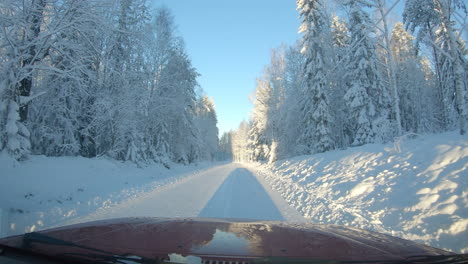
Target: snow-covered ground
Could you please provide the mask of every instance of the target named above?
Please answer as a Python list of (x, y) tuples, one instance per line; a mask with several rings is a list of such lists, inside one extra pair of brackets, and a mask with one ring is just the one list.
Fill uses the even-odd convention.
[(158, 165), (139, 168), (130, 163), (123, 163), (103, 158), (99, 159), (89, 159), (73, 157), (49, 158), (42, 156), (34, 156), (28, 161), (19, 163), (3, 155), (0, 159), (0, 166), (2, 170), (2, 183), (0, 187), (0, 207), (3, 213), (3, 235), (19, 234), (57, 226), (89, 221), (121, 217), (140, 216), (169, 217), (209, 217), (269, 220), (306, 221), (303, 217), (286, 203), (284, 199), (267, 184), (263, 178), (258, 178), (256, 168), (247, 169), (241, 164), (206, 163), (188, 166), (172, 165), (170, 170)]
[(399, 146), (388, 144), (375, 144), (284, 160), (269, 165), (206, 163), (190, 166), (172, 165), (170, 170), (156, 164), (141, 168), (129, 163), (123, 163), (103, 158), (91, 159), (66, 157), (56, 158), (33, 156), (30, 160), (19, 163), (1, 154), (0, 213), (8, 235), (37, 230), (55, 226), (102, 219), (130, 216), (194, 217), (236, 218), (341, 224), (387, 233), (458, 252), (468, 252), (468, 139), (453, 132), (440, 135), (432, 135), (403, 140)]
[(263, 166), (263, 175), (284, 198), (305, 217), (316, 223), (331, 223), (345, 225), (382, 232), (459, 252), (468, 252), (468, 137), (459, 135), (455, 131), (438, 135), (421, 136), (413, 139), (406, 138), (397, 144), (374, 144), (333, 151), (316, 155), (296, 157)]
[(160, 165), (152, 165), (142, 168), (130, 163), (124, 163), (105, 158), (57, 157), (33, 156), (28, 160), (23, 162), (18, 162), (0, 153), (0, 235), (9, 235), (27, 232), (46, 228), (63, 223), (71, 219), (90, 214), (98, 210), (109, 208), (128, 200), (136, 199), (155, 189), (174, 185), (199, 172), (219, 164), (208, 163), (186, 166), (174, 164), (168, 169)]

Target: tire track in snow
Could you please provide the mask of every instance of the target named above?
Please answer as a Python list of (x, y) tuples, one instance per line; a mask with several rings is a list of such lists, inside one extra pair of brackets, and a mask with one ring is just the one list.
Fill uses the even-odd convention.
[(228, 164), (217, 166), (194, 174), (174, 184), (171, 184), (157, 188), (150, 192), (137, 198), (129, 199), (116, 206), (110, 208), (100, 209), (89, 215), (73, 219), (64, 223), (60, 223), (58, 226), (85, 222), (99, 220), (124, 217), (139, 217), (143, 216), (152, 217), (196, 217), (204, 206), (214, 194), (230, 173), (239, 166), (235, 164)]

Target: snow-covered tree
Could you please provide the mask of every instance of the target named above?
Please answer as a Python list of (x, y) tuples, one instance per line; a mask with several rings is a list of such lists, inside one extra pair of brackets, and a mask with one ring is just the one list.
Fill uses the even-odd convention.
[(357, 1), (352, 0), (347, 2), (350, 9), (350, 34), (351, 32), (350, 47), (348, 53), (349, 58), (346, 63), (347, 71), (348, 90), (345, 95), (345, 101), (349, 108), (350, 116), (353, 126), (352, 145), (362, 145), (368, 143), (385, 140), (390, 127), (389, 122), (389, 113), (390, 105), (388, 92), (383, 84), (378, 68), (378, 57), (376, 51), (374, 42), (370, 35), (372, 31), (370, 19), (367, 13), (364, 12), (362, 4)]
[(421, 58), (417, 56), (414, 44), (414, 37), (404, 29), (403, 23), (397, 23), (392, 31), (391, 44), (392, 53), (396, 67), (396, 82), (399, 89), (399, 96), (401, 115), (402, 128), (404, 131), (417, 132), (435, 131), (436, 119), (435, 119), (437, 109), (436, 91), (431, 84), (432, 76), (426, 76), (421, 63)]
[(351, 130), (347, 114), (346, 105), (344, 101), (344, 97), (346, 90), (346, 68), (344, 63), (349, 46), (349, 33), (347, 24), (343, 19), (337, 16), (333, 16), (331, 25), (333, 41), (333, 57), (332, 69), (327, 69), (327, 74), (329, 77), (331, 85), (331, 91), (329, 97), (331, 113), (334, 121), (332, 125), (332, 133), (335, 137), (336, 147), (345, 147), (349, 145), (350, 138), (349, 137), (349, 131)]
[(142, 61), (141, 57), (144, 50), (143, 34), (149, 19), (148, 7), (145, 0), (120, 0), (114, 11), (114, 15), (110, 18), (113, 23), (112, 33), (106, 41), (104, 68), (102, 85), (96, 104), (98, 116), (96, 126), (97, 131), (98, 153), (107, 155), (120, 160), (130, 160), (136, 162), (141, 162), (146, 160), (144, 148), (143, 136), (139, 124), (142, 118), (138, 103), (144, 95), (143, 90), (145, 86), (143, 80), (144, 73), (141, 68)]
[[(32, 102), (29, 115), (29, 127), (32, 132), (31, 139), (34, 153), (50, 155), (78, 155), (91, 156), (95, 153), (87, 130), (93, 117), (91, 109), (95, 94), (95, 83), (97, 79), (95, 59), (100, 55), (94, 47), (101, 32), (95, 28), (101, 28), (103, 21), (98, 19), (99, 13), (104, 7), (102, 3), (67, 1), (62, 1), (56, 8), (56, 16), (60, 16), (60, 22), (72, 25), (59, 30), (60, 37), (55, 40), (48, 53), (47, 62), (51, 70), (38, 72), (42, 79), (36, 81), (36, 91), (48, 95), (42, 96)], [(59, 25), (51, 24), (51, 28)]]
[(333, 41), (334, 45), (338, 47), (344, 47), (348, 45), (349, 41), (348, 28), (345, 21), (341, 18), (340, 17), (335, 15), (336, 16), (333, 16), (331, 25)]
[(252, 156), (251, 149), (248, 144), (248, 140), (250, 128), (250, 124), (246, 121), (242, 121), (237, 130), (232, 133), (231, 143), (232, 149), (233, 161), (238, 162), (248, 162), (252, 161)]
[[(394, 131), (395, 136), (399, 136), (402, 134), (401, 115), (400, 104), (399, 99), (397, 82), (396, 75), (396, 67), (393, 56), (391, 46), (391, 34), (389, 26), (389, 21), (388, 17), (389, 11), (385, 0), (373, 0), (372, 6), (376, 8), (379, 16), (379, 21), (382, 22), (375, 27), (379, 30), (381, 38), (381, 43), (383, 55), (385, 78), (386, 76), (388, 90), (390, 91), (391, 97), (391, 101), (392, 107), (390, 116), (392, 120), (391, 120)], [(398, 2), (394, 2), (393, 6)]]
[(168, 142), (170, 147), (173, 160), (182, 163), (189, 163), (199, 159), (201, 143), (199, 133), (194, 122), (196, 97), (195, 88), (198, 84), (196, 79), (198, 74), (191, 64), (191, 62), (185, 52), (181, 50), (173, 54), (170, 59), (168, 65), (163, 73), (162, 84), (160, 93), (161, 100), (166, 101), (167, 109), (172, 112), (169, 117), (169, 123), (170, 139)]
[(163, 80), (164, 78), (163, 73), (168, 65), (170, 57), (174, 54), (173, 51), (176, 50), (181, 43), (175, 35), (175, 28), (174, 19), (169, 10), (163, 7), (157, 10), (152, 25), (148, 40), (149, 46), (149, 61), (150, 59), (149, 68), (149, 92), (146, 104), (146, 120), (145, 129), (148, 140), (148, 151), (155, 160), (166, 159), (171, 156), (169, 144), (170, 136), (168, 115), (165, 111), (171, 110), (162, 106), (168, 104), (162, 95), (165, 91)]
[(249, 132), (249, 146), (251, 147), (252, 155), (252, 159), (255, 161), (264, 161), (268, 160), (270, 153), (270, 147), (272, 142), (271, 127), (269, 127), (269, 122), (273, 119), (272, 115), (273, 107), (272, 103), (273, 99), (273, 89), (268, 79), (267, 80), (257, 79), (257, 84), (253, 103), (254, 107), (251, 114), (251, 120), (252, 120)]
[(196, 80), (198, 75), (186, 53), (182, 39), (176, 36), (173, 18), (166, 8), (158, 9), (152, 23), (148, 16), (145, 1), (123, 1), (116, 18), (116, 33), (108, 39), (108, 58), (105, 64), (103, 93), (107, 92), (110, 96), (100, 95), (97, 103), (99, 114), (97, 127), (100, 150), (118, 159), (140, 162), (154, 161), (166, 164), (170, 160), (183, 163), (192, 162), (200, 158), (202, 142), (199, 132), (194, 120), (196, 112), (196, 101), (195, 88), (198, 84)]
[(201, 158), (204, 160), (214, 160), (219, 150), (219, 144), (217, 122), (217, 117), (215, 109), (214, 101), (210, 98), (205, 95), (198, 99), (196, 109), (196, 115), (195, 119), (200, 136), (201, 137), (202, 145), (200, 149), (201, 153)]
[(28, 109), (35, 71), (36, 64), (41, 61), (46, 57), (50, 46), (50, 42), (41, 31), (45, 22), (44, 15), (47, 3), (42, 0), (34, 0), (21, 2), (10, 0), (0, 2), (0, 25), (2, 29), (0, 40), (0, 74), (1, 78), (0, 85), (0, 150), (6, 150), (9, 154), (18, 159), (26, 159), (30, 151), (30, 142), (29, 138), (30, 134), (25, 125), (28, 119)]
[[(94, 80), (92, 76), (97, 72), (93, 69), (92, 56), (96, 54), (93, 37), (99, 34), (101, 20), (97, 12), (102, 11), (106, 1), (96, 2), (64, 1), (49, 1), (35, 0), (19, 2), (10, 0), (1, 2), (0, 12), (2, 27), (2, 33), (0, 55), (2, 59), (2, 73), (5, 77), (0, 88), (0, 100), (5, 106), (0, 108), (12, 110), (17, 107), (6, 107), (6, 105), (18, 105), (19, 110), (18, 114), (4, 112), (0, 115), (4, 117), (9, 116), (14, 119), (18, 128), (15, 136), (9, 132), (10, 138), (16, 138), (19, 144), (5, 144), (12, 146), (16, 146), (17, 150), (9, 149), (10, 154), (20, 159), (25, 157), (29, 152), (29, 140), (31, 135), (34, 151), (56, 155), (63, 153), (77, 153), (84, 137), (77, 131), (84, 121), (85, 115), (81, 108), (85, 106), (87, 99), (79, 96), (89, 93), (86, 86)], [(43, 114), (51, 114), (47, 117), (38, 115), (39, 107)], [(27, 132), (26, 126), (31, 129), (33, 133)], [(12, 117), (19, 114), (19, 120)], [(2, 120), (0, 124), (6, 124)], [(0, 125), (0, 131), (4, 131)], [(47, 96), (38, 96), (42, 94)]]
[(284, 97), (281, 108), (279, 120), (282, 122), (279, 125), (280, 130), (278, 139), (277, 154), (277, 158), (280, 159), (285, 158), (304, 153), (304, 150), (299, 147), (297, 141), (301, 133), (300, 128), (301, 117), (300, 106), (297, 102), (299, 102), (301, 97), (301, 90), (303, 82), (303, 72), (305, 61), (305, 55), (300, 52), (301, 48), (301, 44), (297, 44), (285, 50), (284, 89)]
[(335, 146), (331, 133), (331, 118), (327, 93), (330, 88), (326, 74), (327, 60), (326, 46), (330, 39), (330, 32), (328, 16), (324, 13), (325, 9), (321, 0), (297, 0), (297, 8), (302, 18), (302, 23), (299, 31), (304, 33), (302, 51), (306, 57), (306, 62), (304, 68), (304, 79), (301, 104), (302, 124), (301, 130), (302, 134), (299, 139), (300, 143), (306, 147), (308, 153), (317, 152), (322, 152), (333, 149)]
[[(176, 36), (173, 18), (167, 9), (157, 9), (155, 16), (151, 16), (147, 0), (92, 1), (56, 0), (45, 1), (39, 0), (19, 1), (7, 0), (0, 3), (0, 24), (2, 28), (0, 43), (0, 150), (5, 150), (18, 159), (25, 159), (30, 151), (30, 139), (34, 154), (59, 155), (82, 155), (88, 157), (106, 155), (119, 160), (129, 160), (139, 164), (154, 161), (166, 164), (170, 160), (185, 163), (192, 162), (200, 158), (213, 158), (217, 143), (216, 118), (212, 104), (197, 104), (195, 91), (198, 75), (187, 54), (181, 37)], [(210, 133), (200, 132), (200, 125), (195, 122), (197, 117), (210, 119)], [(201, 150), (209, 150), (209, 155)]]
[(279, 49), (273, 49), (271, 53), (271, 63), (265, 69), (262, 77), (257, 79), (257, 85), (253, 102), (254, 107), (251, 113), (251, 124), (249, 134), (249, 145), (251, 148), (253, 161), (275, 161), (281, 144), (279, 141), (283, 138), (284, 120), (282, 120), (282, 115), (285, 92), (285, 64), (284, 49)]
[(218, 159), (221, 160), (233, 160), (233, 154), (232, 143), (233, 133), (234, 132), (230, 131), (222, 134), (219, 141), (219, 148)]
[(443, 109), (443, 115), (446, 127), (450, 128), (452, 122), (458, 119), (459, 123), (460, 134), (464, 134), (466, 129), (465, 125), (467, 117), (466, 108), (466, 100), (465, 96), (466, 90), (466, 63), (464, 55), (462, 55), (460, 41), (461, 37), (460, 32), (456, 28), (457, 24), (454, 17), (456, 15), (462, 16), (460, 20), (466, 19), (467, 15), (466, 7), (464, 1), (458, 0), (407, 0), (403, 16), (404, 22), (411, 32), (417, 31), (417, 43), (426, 42), (432, 48), (435, 64), (440, 99)]
[[(446, 87), (455, 77), (455, 66), (449, 55), (451, 51), (448, 28), (440, 24), (443, 7), (437, 0), (432, 6), (421, 0), (413, 5), (414, 13), (429, 6), (436, 20), (414, 17), (415, 22), (419, 19), (426, 22), (416, 27), (428, 26), (432, 38), (424, 39), (425, 43), (433, 41), (436, 52), (432, 60), (417, 53), (414, 38), (404, 30), (401, 23), (396, 23), (395, 29), (391, 32), (389, 15), (399, 1), (366, 0), (349, 0), (338, 2), (347, 8), (346, 21), (336, 15), (329, 19), (322, 1), (300, 0), (296, 2), (302, 19), (303, 38), (299, 52), (296, 46), (284, 49), (283, 70), (272, 61), (258, 80), (247, 143), (243, 143), (247, 150), (240, 155), (245, 159), (269, 161), (306, 153), (311, 153), (341, 147), (386, 141), (405, 132), (430, 132), (448, 128), (448, 126), (440, 123), (449, 113), (447, 105), (451, 105), (453, 110), (457, 109), (456, 89), (445, 89), (441, 94), (434, 87)], [(466, 76), (467, 65), (463, 51), (464, 42), (455, 30), (458, 48), (458, 59), (465, 69), (462, 75)], [(463, 8), (459, 1), (453, 1), (451, 7)], [(238, 136), (235, 146), (241, 146), (238, 139), (246, 137)], [(463, 13), (459, 18), (458, 24), (464, 21)], [(443, 108), (438, 97), (446, 101)], [(375, 10), (372, 18), (367, 12)]]

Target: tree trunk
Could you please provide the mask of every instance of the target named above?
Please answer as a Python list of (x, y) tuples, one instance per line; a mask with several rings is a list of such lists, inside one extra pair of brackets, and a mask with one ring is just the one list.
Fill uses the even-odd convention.
[[(43, 17), (43, 12), (46, 4), (44, 0), (33, 0), (31, 4), (31, 9), (29, 14), (27, 20), (30, 24), (29, 32), (27, 36), (27, 42), (30, 48), (26, 51), (25, 58), (21, 62), (21, 66), (24, 68), (27, 68), (24, 77), (20, 82), (20, 86), (18, 88), (20, 97), (21, 96), (27, 97), (30, 96), (32, 85), (33, 76), (32, 75), (32, 69), (27, 67), (32, 65), (39, 60), (37, 50), (37, 43), (35, 43), (40, 33), (40, 28), (42, 23)], [(28, 104), (20, 105), (19, 113), (21, 122), (25, 122), (27, 120), (28, 112)]]
[(457, 43), (452, 29), (449, 26), (448, 33), (450, 37), (450, 43), (452, 47), (451, 51), (451, 55), (453, 59), (454, 67), (455, 87), (456, 99), (459, 116), (460, 134), (463, 135), (466, 133), (465, 128), (466, 114), (465, 109), (464, 86), (464, 80), (463, 82), (464, 74), (464, 69), (460, 61), (459, 55), (457, 51), (458, 51)]
[[(434, 58), (437, 84), (436, 82), (437, 87), (437, 91), (438, 101), (440, 109), (440, 114), (442, 115), (441, 120), (441, 128), (442, 130), (447, 129), (449, 123), (446, 102), (444, 95), (443, 88), (442, 77), (442, 73), (440, 61), (439, 55), (440, 56), (442, 55), (438, 53), (440, 53), (435, 46), (435, 39), (436, 39), (431, 29), (429, 33), (430, 34), (432, 45), (432, 50)], [(427, 27), (430, 27), (429, 23)]]
[(386, 54), (389, 65), (388, 70), (393, 99), (393, 110), (395, 115), (396, 131), (396, 136), (400, 136), (402, 133), (401, 117), (401, 113), (399, 103), (398, 89), (396, 79), (396, 68), (393, 56), (391, 49), (391, 45), (389, 37), (389, 32), (386, 18), (386, 14), (384, 8), (384, 1), (380, 0), (378, 2), (378, 8), (380, 13), (382, 17), (385, 45)]
[(454, 81), (457, 106), (459, 116), (460, 134), (463, 135), (465, 134), (465, 126), (466, 116), (465, 109), (464, 86), (464, 70), (463, 66), (460, 61), (458, 44), (457, 39), (453, 31), (452, 25), (450, 19), (450, 7), (448, 2), (440, 3), (443, 10), (443, 15), (444, 23), (446, 23), (447, 31), (450, 43), (450, 55), (453, 62), (454, 75), (455, 79)]

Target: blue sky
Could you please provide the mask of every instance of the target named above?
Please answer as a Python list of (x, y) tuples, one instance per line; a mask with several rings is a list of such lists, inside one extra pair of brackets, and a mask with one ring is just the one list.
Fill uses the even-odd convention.
[[(236, 129), (241, 121), (249, 119), (249, 113), (252, 107), (249, 97), (255, 91), (255, 79), (261, 75), (263, 69), (270, 61), (270, 55), (271, 49), (279, 47), (283, 44), (293, 45), (300, 37), (298, 30), (300, 23), (295, 0), (152, 0), (153, 6), (165, 6), (170, 9), (175, 18), (178, 34), (184, 38), (187, 50), (193, 65), (201, 75), (198, 80), (205, 93), (214, 99), (218, 116), (218, 126), (221, 136), (223, 132)], [(400, 0), (395, 11), (389, 18), (394, 21), (400, 20), (404, 2)], [(326, 1), (328, 7), (339, 13), (343, 10), (334, 10), (335, 1)], [(387, 1), (388, 8), (398, 0)]]
[(232, 1), (216, 0), (160, 0), (154, 2), (156, 6), (164, 5), (171, 10), (178, 28), (178, 33), (184, 38), (187, 50), (193, 65), (201, 75), (199, 82), (204, 91), (214, 99), (218, 116), (218, 127), (221, 134), (232, 129), (236, 129), (242, 120), (247, 120), (252, 106), (249, 100), (249, 95), (255, 90), (255, 78), (260, 75), (265, 65), (269, 64), (271, 48), (276, 48), (283, 44), (293, 44), (300, 37), (297, 33), (300, 22), (294, 0), (236, 0)]

